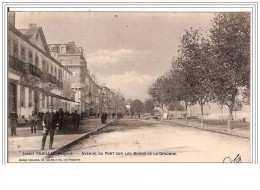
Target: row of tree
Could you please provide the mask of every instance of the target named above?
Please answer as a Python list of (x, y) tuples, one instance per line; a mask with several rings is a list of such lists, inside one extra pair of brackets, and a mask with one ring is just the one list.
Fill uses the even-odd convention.
[(131, 115), (144, 113), (148, 113), (152, 114), (154, 113), (154, 109), (155, 107), (153, 101), (149, 100), (147, 100), (143, 103), (141, 100), (137, 99), (133, 101), (130, 105), (130, 107)]
[[(209, 31), (204, 31), (201, 29), (193, 29), (187, 30), (180, 40), (180, 44), (177, 56), (173, 58), (171, 70), (162, 76), (159, 77), (149, 89), (148, 92), (154, 102), (162, 106), (173, 104), (179, 105), (175, 102), (183, 102), (185, 106), (187, 121), (187, 107), (199, 103), (201, 110), (201, 124), (204, 125), (203, 118), (203, 107), (206, 103), (211, 102), (218, 103), (222, 108), (225, 104), (229, 109), (229, 115), (227, 127), (229, 131), (231, 128), (232, 113), (237, 105), (241, 105), (241, 101), (249, 105), (250, 89), (250, 13), (217, 13), (212, 21), (212, 25)], [(239, 93), (243, 98), (240, 102), (238, 98)]]

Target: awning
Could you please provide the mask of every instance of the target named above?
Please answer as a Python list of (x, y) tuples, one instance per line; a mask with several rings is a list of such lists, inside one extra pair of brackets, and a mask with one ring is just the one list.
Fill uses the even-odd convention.
[[(77, 102), (68, 98), (62, 96), (49, 92), (44, 91), (44, 89), (42, 89), (37, 86), (31, 86), (24, 84), (22, 84), (22, 85), (32, 89), (33, 90), (44, 93), (45, 94), (49, 96), (55, 97), (56, 98), (68, 101), (77, 103), (81, 103), (79, 102)], [(8, 82), (12, 82), (18, 84), (19, 84), (19, 81), (17, 80), (15, 80), (8, 78)]]
[(36, 91), (41, 92), (48, 96), (54, 97), (60, 99), (72, 102), (78, 103), (80, 102), (77, 102), (68, 98), (62, 96), (49, 92), (47, 92), (40, 88), (36, 86), (32, 86), (34, 87), (30, 87), (31, 89)]

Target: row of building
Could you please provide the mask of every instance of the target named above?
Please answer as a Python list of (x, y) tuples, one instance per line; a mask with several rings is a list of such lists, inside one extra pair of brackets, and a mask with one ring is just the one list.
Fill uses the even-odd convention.
[(95, 76), (90, 74), (84, 53), (83, 48), (77, 47), (74, 42), (70, 42), (62, 44), (47, 44), (42, 28), (30, 23), (28, 29), (15, 29), (15, 12), (9, 12), (8, 15), (8, 104), (9, 112), (15, 111), (20, 118), (28, 118), (32, 111), (39, 112), (45, 112), (52, 105), (56, 111), (61, 107), (64, 111), (73, 112), (76, 110), (81, 114), (89, 116), (94, 116), (103, 112), (111, 113), (125, 113), (125, 98), (120, 92), (109, 89), (105, 84), (99, 84)]

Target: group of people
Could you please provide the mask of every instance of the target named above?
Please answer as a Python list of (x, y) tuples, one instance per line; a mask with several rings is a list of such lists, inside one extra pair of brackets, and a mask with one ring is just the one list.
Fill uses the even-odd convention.
[(77, 110), (71, 114), (69, 112), (65, 112), (65, 114), (61, 108), (55, 113), (53, 112), (53, 108), (52, 108), (46, 112), (43, 117), (42, 123), (43, 127), (43, 134), (41, 150), (43, 150), (45, 146), (46, 139), (49, 133), (50, 133), (50, 138), (49, 149), (52, 149), (53, 142), (54, 138), (54, 134), (56, 129), (59, 130), (66, 130), (69, 124), (73, 124), (73, 126), (75, 130), (79, 130), (80, 119), (80, 115), (77, 112)]
[[(47, 136), (50, 134), (50, 139), (49, 148), (52, 149), (52, 146), (54, 138), (54, 134), (55, 130), (63, 131), (68, 129), (79, 130), (80, 120), (80, 114), (78, 114), (76, 109), (74, 113), (64, 112), (63, 111), (61, 107), (58, 111), (54, 112), (53, 107), (49, 108), (46, 113), (39, 113), (37, 114), (33, 111), (31, 115), (29, 115), (28, 121), (28, 125), (29, 123), (31, 129), (31, 133), (36, 133), (37, 126), (38, 126), (42, 125), (43, 129), (43, 133), (41, 149), (43, 150), (44, 149)], [(16, 112), (12, 111), (9, 116), (11, 129), (11, 136), (14, 135), (16, 136), (16, 130), (18, 123), (18, 116)]]
[[(45, 146), (47, 136), (50, 134), (50, 139), (49, 148), (52, 149), (52, 147), (54, 139), (55, 130), (61, 131), (65, 131), (70, 129), (75, 130), (79, 130), (80, 121), (81, 117), (77, 112), (77, 110), (76, 109), (73, 113), (65, 112), (64, 112), (61, 107), (58, 111), (54, 112), (53, 107), (49, 108), (46, 113), (40, 112), (37, 114), (33, 111), (31, 115), (30, 114), (28, 122), (29, 124), (31, 129), (31, 133), (36, 133), (37, 126), (41, 126), (42, 124), (43, 130), (43, 135), (42, 139), (41, 150), (43, 150)], [(9, 116), (10, 120), (11, 130), (11, 135), (17, 135), (16, 133), (16, 129), (18, 122), (18, 117), (16, 112), (12, 111)], [(102, 124), (106, 124), (108, 119), (108, 115), (105, 111), (101, 115), (101, 122)], [(122, 118), (122, 114), (117, 113), (118, 118)], [(114, 112), (112, 115), (113, 119), (114, 118), (116, 114)]]

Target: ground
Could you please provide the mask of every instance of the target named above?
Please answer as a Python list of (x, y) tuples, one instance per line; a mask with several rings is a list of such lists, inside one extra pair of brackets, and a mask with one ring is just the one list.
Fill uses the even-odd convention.
[(122, 119), (103, 129), (97, 134), (86, 139), (67, 150), (63, 155), (52, 157), (55, 159), (80, 159), (80, 162), (222, 162), (228, 156), (231, 160), (235, 159), (238, 153), (243, 162), (250, 162), (250, 140), (246, 138), (237, 137), (198, 129), (189, 127), (182, 126), (178, 124), (169, 124), (159, 121), (151, 120), (129, 119)]
[(42, 129), (37, 129), (36, 133), (31, 133), (30, 126), (18, 127), (17, 130), (17, 136), (10, 136), (11, 132), (10, 127), (8, 127), (8, 162), (19, 162), (21, 158), (23, 160), (34, 158), (35, 159), (39, 159), (43, 158), (42, 153), (46, 154), (56, 150), (83, 136), (87, 133), (97, 129), (98, 128), (104, 126), (101, 123), (100, 119), (89, 119), (85, 120), (81, 120), (81, 124), (78, 131), (69, 130), (63, 131), (56, 131), (55, 133), (53, 147), (52, 151), (49, 148), (49, 134), (46, 141), (45, 149), (42, 152), (41, 148), (42, 134)]

